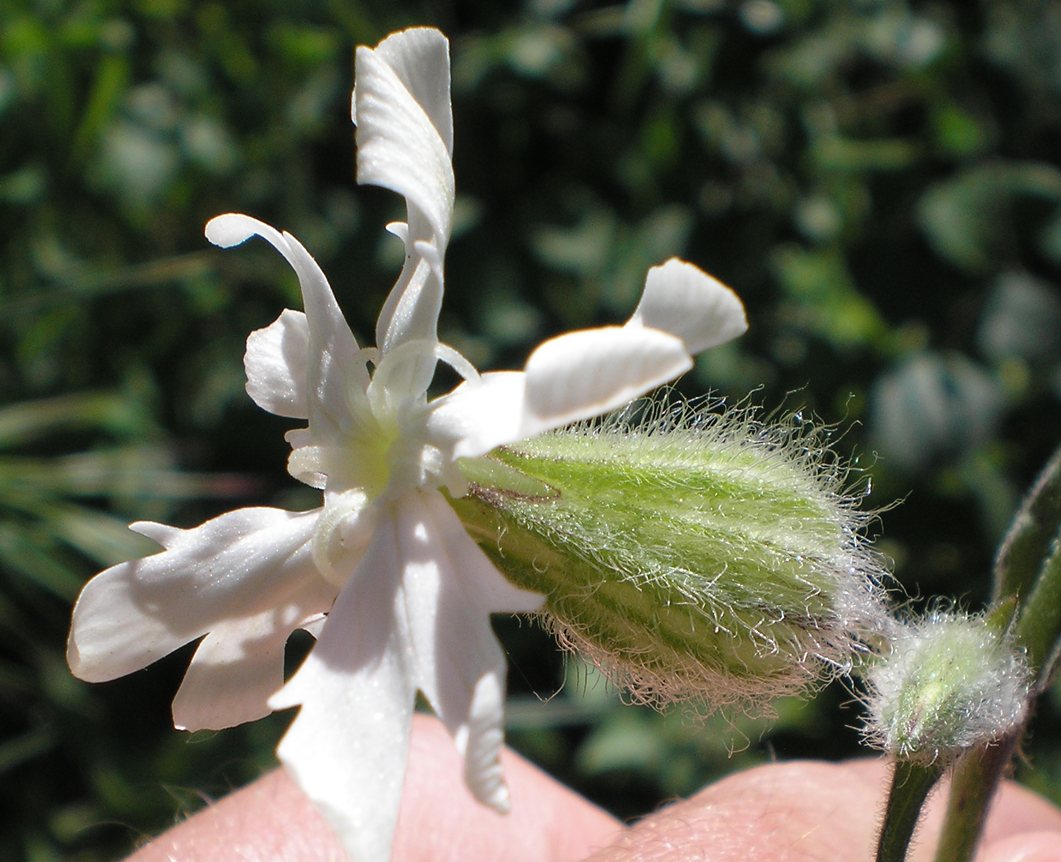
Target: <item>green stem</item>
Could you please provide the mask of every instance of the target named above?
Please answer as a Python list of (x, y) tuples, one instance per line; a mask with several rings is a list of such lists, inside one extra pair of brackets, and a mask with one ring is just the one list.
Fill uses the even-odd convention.
[(896, 761), (883, 824), (877, 850), (876, 862), (904, 862), (922, 808), (930, 792), (944, 771), (939, 763), (919, 764), (908, 761)]
[(1024, 730), (1022, 726), (995, 744), (983, 749), (969, 751), (955, 766), (942, 832), (934, 862), (969, 862), (973, 859), (983, 828), (990, 802)]
[[(1002, 546), (995, 566), (995, 595), (988, 621), (1002, 631), (1014, 617), (1012, 606), (1016, 602), (1016, 622), (1012, 629), (1017, 646), (1023, 648), (1033, 676), (1029, 699), (1047, 687), (1056, 664), (1061, 637), (1061, 451), (1059, 447), (1026, 498)], [(955, 765), (943, 827), (935, 858), (936, 862), (972, 862), (992, 798), (1030, 720), (1026, 715), (1024, 721), (993, 745), (969, 751)]]

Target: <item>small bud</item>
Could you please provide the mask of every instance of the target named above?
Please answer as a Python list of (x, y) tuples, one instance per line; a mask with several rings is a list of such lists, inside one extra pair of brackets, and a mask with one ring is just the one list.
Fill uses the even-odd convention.
[(1030, 673), (1022, 653), (981, 617), (952, 613), (936, 613), (896, 634), (889, 654), (867, 673), (869, 722), (864, 733), (869, 743), (901, 759), (924, 763), (949, 762), (966, 750), (995, 741), (1023, 722), (1030, 694)]
[(510, 581), (547, 596), (541, 618), (565, 646), (579, 651), (642, 702), (696, 701), (711, 709), (732, 704), (751, 710), (849, 671), (865, 650), (864, 643), (891, 625), (882, 602), (883, 567), (863, 536), (870, 513), (860, 511), (847, 486), (847, 469), (824, 443), (825, 434), (795, 415), (780, 424), (763, 424), (747, 407), (713, 412), (659, 403), (646, 407), (647, 418), (635, 423), (627, 416), (547, 434), (463, 464), (470, 494), (453, 503), (467, 528)]

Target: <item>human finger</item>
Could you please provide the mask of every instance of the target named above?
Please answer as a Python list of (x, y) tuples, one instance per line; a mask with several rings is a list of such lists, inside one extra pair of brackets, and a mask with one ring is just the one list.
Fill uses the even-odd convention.
[[(476, 803), (462, 784), (460, 760), (445, 729), (435, 718), (417, 715), (414, 719), (405, 789), (391, 862), (483, 862), (504, 859), (514, 862), (573, 862), (611, 841), (622, 828), (615, 819), (559, 783), (515, 753), (505, 749), (502, 759), (512, 798), (512, 812), (505, 817)], [(197, 813), (140, 849), (128, 862), (306, 862), (349, 862), (325, 821), (286, 773), (279, 769)]]
[[(809, 862), (837, 858), (859, 862), (872, 861), (889, 777), (889, 768), (882, 760), (860, 760), (837, 764), (807, 761), (762, 766), (727, 777), (685, 801), (676, 803), (637, 823), (611, 847), (599, 851), (587, 862), (683, 862), (708, 858), (713, 862)], [(1061, 811), (1025, 788), (1006, 781), (995, 802), (985, 832), (982, 862), (1022, 862), (1020, 853), (1029, 854), (1026, 862), (1061, 862)], [(942, 819), (945, 793), (942, 789), (930, 802), (911, 851), (910, 862), (931, 862)], [(1053, 856), (1035, 855), (1049, 851), (1051, 839)]]

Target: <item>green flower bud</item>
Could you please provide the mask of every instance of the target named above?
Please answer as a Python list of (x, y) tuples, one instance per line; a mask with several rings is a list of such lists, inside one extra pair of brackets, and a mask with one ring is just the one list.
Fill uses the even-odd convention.
[(889, 627), (880, 585), (885, 572), (863, 535), (871, 514), (860, 510), (847, 482), (848, 470), (825, 444), (825, 434), (794, 416), (782, 423), (764, 424), (747, 408), (716, 412), (656, 403), (639, 423), (624, 417), (547, 434), (462, 464), (470, 493), (453, 503), (464, 523), (501, 571), (518, 586), (547, 596), (541, 618), (565, 646), (579, 651), (642, 702), (696, 701), (710, 708), (737, 704), (749, 710), (849, 671), (864, 651), (864, 641)]
[(1024, 721), (1031, 688), (1031, 676), (1023, 654), (1008, 639), (980, 617), (951, 613), (936, 613), (896, 634), (889, 654), (867, 673), (867, 726), (864, 733), (869, 743), (903, 760), (926, 763), (951, 761), (964, 751), (997, 740)]

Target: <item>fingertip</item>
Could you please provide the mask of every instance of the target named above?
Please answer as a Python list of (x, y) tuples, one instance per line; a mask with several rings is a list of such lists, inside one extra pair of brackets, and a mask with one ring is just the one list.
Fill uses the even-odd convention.
[(1017, 835), (1013, 835), (994, 843), (985, 849), (980, 862), (1059, 862), (1061, 858), (1061, 831), (1043, 830)]
[(1054, 834), (1054, 853), (1050, 862), (1061, 862), (1061, 811), (1053, 804), (1027, 787), (1008, 781), (1002, 785), (1001, 790), (992, 805), (985, 832), (985, 843), (994, 844), (1012, 836), (1018, 837), (1029, 834)]
[(808, 761), (796, 761), (755, 767), (723, 778), (689, 799), (675, 803), (638, 822), (614, 845), (591, 857), (590, 862), (641, 862), (666, 859), (670, 862), (703, 859), (704, 847), (711, 847), (711, 862), (746, 862), (751, 859), (783, 859), (798, 862), (830, 858), (870, 859), (872, 852), (881, 790), (870, 780), (871, 766), (863, 772), (848, 769), (847, 765)]

